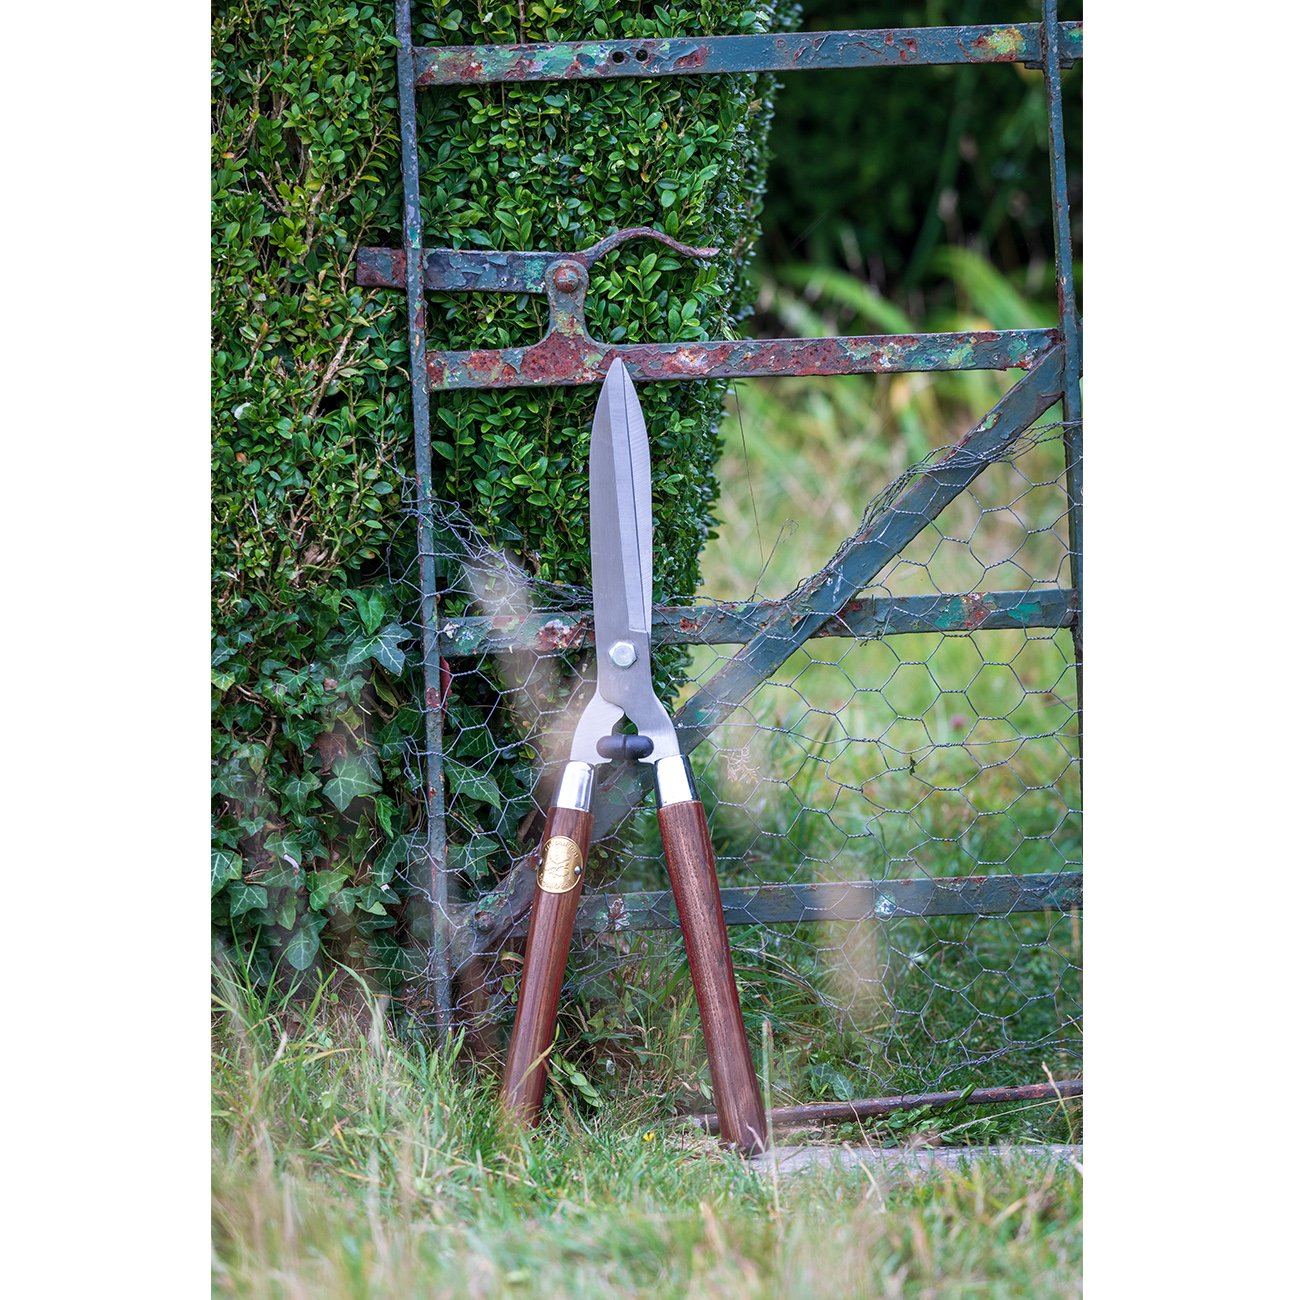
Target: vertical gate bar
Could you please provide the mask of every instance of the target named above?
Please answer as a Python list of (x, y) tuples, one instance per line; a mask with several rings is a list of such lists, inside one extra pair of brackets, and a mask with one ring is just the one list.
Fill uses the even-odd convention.
[(397, 62), (404, 206), (403, 231), (406, 265), (411, 392), (417, 487), (417, 539), (426, 752), (424, 764), (427, 828), (424, 851), (430, 901), (431, 937), (426, 973), (432, 985), (437, 1038), (444, 1042), (450, 1030), (450, 990), (446, 831), (443, 786), (443, 732), (432, 481), (420, 201), (414, 57), (410, 0), (395, 0), (395, 14), (399, 47)]
[(1058, 0), (1042, 0), (1042, 65), (1047, 98), (1051, 178), (1054, 212), (1055, 274), (1061, 328), (1065, 354), (1062, 402), (1064, 422), (1063, 436), (1066, 470), (1067, 520), (1071, 581), (1078, 600), (1072, 631), (1075, 657), (1077, 724), (1082, 745), (1083, 655), (1082, 459), (1080, 330), (1076, 303), (1068, 199), (1060, 62), (1060, 33), (1057, 18)]

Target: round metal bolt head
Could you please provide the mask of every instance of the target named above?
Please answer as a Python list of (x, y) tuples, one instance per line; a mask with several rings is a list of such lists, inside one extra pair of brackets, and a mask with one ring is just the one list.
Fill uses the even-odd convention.
[(628, 641), (618, 641), (611, 646), (608, 653), (610, 661), (619, 668), (628, 668), (637, 660), (636, 648)]
[(554, 282), (558, 290), (565, 293), (572, 293), (580, 287), (581, 281), (580, 269), (575, 264), (565, 263), (557, 267), (554, 274)]

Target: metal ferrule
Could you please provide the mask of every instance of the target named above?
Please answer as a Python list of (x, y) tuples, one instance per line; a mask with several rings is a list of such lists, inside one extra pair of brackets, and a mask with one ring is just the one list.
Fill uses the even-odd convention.
[(654, 764), (657, 804), (661, 808), (669, 805), (694, 801), (698, 798), (691, 768), (686, 755), (676, 754), (659, 760)]
[(594, 772), (593, 765), (579, 761), (570, 761), (565, 766), (562, 772), (554, 801), (556, 807), (581, 811), (589, 811), (591, 807)]

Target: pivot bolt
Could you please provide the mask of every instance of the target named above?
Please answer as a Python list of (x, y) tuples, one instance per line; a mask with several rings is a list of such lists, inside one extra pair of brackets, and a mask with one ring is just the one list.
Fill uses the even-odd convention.
[(637, 661), (637, 653), (635, 647), (628, 641), (618, 641), (611, 646), (608, 652), (609, 659), (616, 667), (627, 668)]

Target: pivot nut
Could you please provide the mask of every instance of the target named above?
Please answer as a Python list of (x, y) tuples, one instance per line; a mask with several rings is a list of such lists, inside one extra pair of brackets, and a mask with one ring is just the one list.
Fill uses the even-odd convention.
[(611, 646), (608, 652), (609, 659), (617, 668), (627, 668), (637, 661), (636, 648), (628, 641), (618, 641)]

